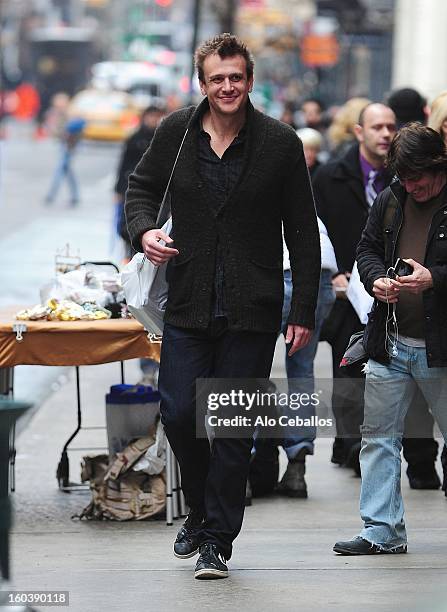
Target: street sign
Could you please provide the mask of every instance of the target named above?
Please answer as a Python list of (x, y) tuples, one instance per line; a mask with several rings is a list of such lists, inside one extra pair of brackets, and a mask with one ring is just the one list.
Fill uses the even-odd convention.
[(335, 34), (316, 35), (318, 34), (308, 34), (303, 37), (300, 44), (301, 50), (301, 60), (304, 65), (312, 67), (332, 66), (338, 62), (339, 56), (339, 44)]

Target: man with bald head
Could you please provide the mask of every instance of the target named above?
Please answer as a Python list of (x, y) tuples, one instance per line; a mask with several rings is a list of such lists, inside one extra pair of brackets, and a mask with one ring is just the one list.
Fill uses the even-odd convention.
[(314, 188), (319, 215), (326, 226), (335, 250), (340, 273), (334, 277), (334, 284), (341, 289), (346, 289), (350, 273), (354, 264), (356, 248), (375, 196), (389, 184), (391, 178), (384, 168), (384, 161), (396, 130), (395, 115), (389, 107), (376, 103), (371, 103), (364, 108), (359, 117), (359, 121), (355, 128), (355, 134), (358, 142), (350, 148), (344, 156), (327, 164), (319, 170), (315, 177)]
[[(345, 294), (355, 259), (356, 249), (376, 195), (390, 184), (392, 176), (383, 166), (396, 130), (396, 119), (391, 107), (378, 103), (370, 103), (362, 111), (355, 129), (357, 142), (340, 158), (317, 169), (313, 183), (318, 215), (326, 226), (337, 257), (338, 271), (332, 279), (338, 297), (327, 321), (324, 338), (330, 342), (332, 349), (334, 386), (332, 402), (337, 428), (337, 437), (334, 443), (332, 462), (350, 467), (359, 475), (360, 429), (363, 418), (363, 404), (364, 383), (361, 363), (345, 368), (339, 366), (351, 335), (364, 328)], [(430, 434), (419, 442), (417, 456), (405, 457), (414, 464), (408, 470), (419, 473), (417, 464), (425, 446), (430, 457), (430, 470), (424, 464), (424, 473), (428, 473), (437, 478), (431, 445)], [(437, 488), (439, 483), (424, 480), (410, 479), (410, 486), (417, 488)]]

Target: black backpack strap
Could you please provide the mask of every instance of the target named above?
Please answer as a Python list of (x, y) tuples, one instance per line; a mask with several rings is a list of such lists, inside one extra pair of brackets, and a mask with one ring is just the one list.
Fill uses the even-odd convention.
[(393, 249), (393, 231), (392, 233), (393, 221), (397, 212), (398, 204), (397, 199), (390, 194), (384, 211), (382, 228), (385, 251), (385, 261), (386, 265), (394, 265), (391, 260)]

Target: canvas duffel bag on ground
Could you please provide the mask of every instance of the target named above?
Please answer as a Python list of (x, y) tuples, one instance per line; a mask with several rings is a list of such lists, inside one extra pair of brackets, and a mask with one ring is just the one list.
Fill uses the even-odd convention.
[(130, 469), (136, 462), (143, 457), (149, 447), (155, 443), (155, 431), (154, 434), (134, 441), (125, 448), (122, 453), (117, 453), (115, 460), (111, 464), (107, 455), (101, 455), (94, 457), (87, 456), (83, 458), (81, 478), (83, 482), (89, 481), (92, 494), (92, 500), (84, 510), (73, 518), (97, 520), (113, 520), (117, 521), (142, 520), (152, 517), (162, 512), (165, 508), (166, 493), (165, 472), (157, 475), (149, 475), (141, 471), (137, 472)]

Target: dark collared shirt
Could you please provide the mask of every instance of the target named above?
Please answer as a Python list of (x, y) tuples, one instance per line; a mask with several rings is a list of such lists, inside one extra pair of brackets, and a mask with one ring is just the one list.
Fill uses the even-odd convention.
[[(365, 188), (368, 183), (369, 179), (369, 175), (370, 171), (377, 171), (363, 156), (362, 154), (359, 154), (361, 170), (362, 170), (363, 183)], [(386, 181), (385, 170), (383, 166), (379, 170), (373, 184), (376, 192), (378, 194), (384, 189), (386, 185)]]
[[(199, 149), (198, 153), (199, 165), (199, 172), (210, 192), (210, 204), (216, 211), (225, 201), (237, 183), (242, 170), (246, 137), (246, 128), (244, 127), (226, 150), (221, 158), (215, 153), (211, 146), (211, 137), (201, 126), (199, 137)], [(214, 317), (225, 316), (226, 312), (225, 305), (225, 281), (224, 266), (221, 243), (217, 247), (214, 286), (214, 296), (213, 313)]]

